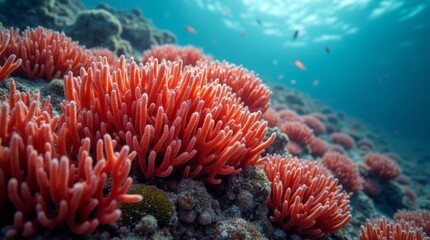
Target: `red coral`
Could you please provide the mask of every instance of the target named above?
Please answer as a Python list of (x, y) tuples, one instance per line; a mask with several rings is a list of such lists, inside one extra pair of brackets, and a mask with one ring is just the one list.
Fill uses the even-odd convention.
[(304, 124), (300, 122), (294, 122), (288, 121), (281, 124), (280, 129), (283, 132), (288, 135), (288, 138), (292, 141), (298, 144), (303, 147), (303, 146), (310, 144), (314, 137), (313, 132), (311, 129)]
[[(98, 141), (96, 150), (90, 152), (90, 142), (88, 138), (82, 140), (76, 155), (69, 154), (72, 146), (63, 144), (57, 140), (69, 138), (72, 132), (64, 124), (58, 131), (54, 130), (58, 124), (58, 117), (52, 118), (52, 108), (48, 100), (43, 100), (40, 106), (38, 91), (33, 98), (27, 93), (17, 93), (13, 79), (10, 90), (10, 100), (0, 101), (0, 189), (0, 211), (5, 219), (13, 219), (13, 227), (6, 232), (6, 237), (12, 237), (20, 234), (26, 237), (31, 236), (39, 226), (54, 228), (64, 224), (73, 232), (77, 234), (86, 234), (93, 231), (98, 225), (111, 223), (119, 218), (121, 213), (118, 207), (121, 202), (133, 202), (140, 201), (142, 197), (125, 194), (133, 181), (128, 176), (132, 160), (137, 153), (130, 153), (127, 146), (123, 147), (119, 153), (113, 151), (113, 142), (107, 134), (104, 139)], [(15, 209), (8, 211), (4, 209), (7, 202)], [(91, 152), (95, 152), (96, 158), (91, 158)], [(7, 214), (14, 211), (14, 215), (8, 217)]]
[(430, 235), (430, 211), (426, 210), (400, 210), (395, 213), (394, 218), (395, 221), (398, 222), (404, 221), (409, 222), (414, 222), (417, 227), (419, 227), (423, 228), (423, 231), (428, 235)]
[(273, 128), (277, 126), (279, 123), (279, 119), (277, 113), (274, 109), (270, 108), (269, 108), (263, 113), (262, 118), (268, 122), (268, 126)]
[(185, 66), (189, 65), (193, 66), (197, 66), (198, 62), (207, 62), (207, 63), (211, 62), (212, 58), (204, 54), (201, 49), (196, 48), (192, 46), (185, 46), (183, 47), (171, 44), (167, 44), (159, 46), (155, 45), (150, 49), (144, 52), (142, 62), (144, 63), (148, 62), (151, 57), (157, 58), (160, 63), (163, 60), (167, 60), (171, 61), (182, 60), (184, 65)]
[(342, 145), (345, 149), (349, 149), (353, 147), (354, 145), (354, 141), (351, 136), (347, 135), (349, 134), (341, 133), (334, 133), (330, 135), (331, 139), (334, 143), (336, 143)]
[(303, 116), (301, 116), (302, 119), (305, 124), (313, 130), (316, 135), (317, 135), (321, 134), (325, 132), (325, 126), (323, 122), (322, 122), (317, 118), (313, 116), (307, 115)]
[(277, 155), (264, 158), (262, 168), (265, 172), (270, 182), (272, 191), (268, 202), (268, 206), (271, 212), (270, 220), (277, 222), (282, 228), (288, 230), (301, 236), (313, 239), (321, 238), (342, 228), (351, 219), (349, 200), (349, 195), (343, 191), (337, 181), (326, 168), (316, 162), (312, 162), (291, 157), (283, 157)]
[(319, 138), (315, 138), (311, 141), (310, 146), (311, 155), (314, 157), (320, 157), (322, 156), (328, 151), (329, 147), (328, 143), (325, 141)]
[[(40, 78), (50, 80), (57, 78), (61, 78), (71, 70), (74, 74), (79, 74), (81, 67), (88, 68), (92, 61), (96, 60), (98, 56), (106, 56), (113, 59), (112, 53), (108, 53), (108, 50), (88, 50), (84, 47), (73, 41), (63, 33), (39, 27), (34, 29), (28, 28), (20, 35), (18, 30), (10, 29), (9, 32), (11, 36), (10, 41), (5, 51), (6, 56), (14, 54), (22, 60), (22, 64), (13, 74), (30, 79), (36, 79)], [(3, 59), (0, 59), (0, 63), (3, 63)], [(3, 30), (0, 31), (4, 34)]]
[(302, 152), (301, 146), (294, 142), (288, 142), (286, 146), (289, 153), (294, 156), (300, 156)]
[(182, 62), (163, 62), (159, 64), (157, 59), (152, 60), (143, 65), (137, 65), (132, 59), (127, 63), (123, 56), (111, 72), (110, 66), (104, 62), (93, 63), (87, 71), (82, 71), (80, 76), (74, 77), (72, 73), (65, 77), (65, 91), (66, 99), (76, 102), (77, 108), (64, 106), (66, 115), (76, 111), (79, 116), (68, 122), (71, 128), (79, 126), (78, 133), (69, 140), (76, 143), (81, 135), (96, 139), (109, 132), (119, 145), (127, 145), (138, 152), (138, 165), (146, 178), (165, 177), (173, 172), (180, 173), (185, 177), (196, 178), (216, 184), (221, 182), (219, 176), (238, 173), (245, 167), (257, 164), (260, 159), (260, 153), (273, 142), (275, 135), (264, 142), (267, 122), (259, 120), (261, 112), (251, 113), (231, 91), (230, 87), (213, 82), (208, 83), (204, 68), (182, 67)]
[(21, 58), (23, 62), (20, 68), (14, 73), (16, 74), (31, 79), (43, 78), (49, 80), (64, 76), (69, 70), (79, 74), (80, 68), (89, 66), (89, 56), (84, 48), (80, 47), (77, 42), (74, 42), (62, 33), (39, 27), (35, 29), (27, 28), (20, 36), (18, 31), (11, 29), (11, 39), (6, 51), (5, 49), (7, 55), (14, 54)]
[(401, 175), (401, 171), (400, 169), (394, 161), (387, 157), (381, 154), (369, 153), (364, 157), (364, 161), (381, 180), (386, 180), (386, 181), (394, 179)]
[(403, 221), (399, 222), (393, 222), (386, 219), (378, 219), (374, 220), (366, 220), (366, 226), (361, 226), (360, 240), (380, 240), (384, 239), (395, 240), (408, 240), (412, 239), (417, 240), (423, 240), (428, 239), (422, 229), (418, 227), (413, 223)]
[(241, 66), (237, 66), (227, 62), (220, 62), (216, 61), (211, 63), (206, 67), (208, 68), (207, 75), (209, 81), (218, 81), (222, 84), (226, 84), (231, 87), (236, 96), (241, 98), (241, 99), (250, 110), (252, 112), (260, 111), (264, 112), (268, 109), (270, 100), (272, 93), (269, 88), (262, 83), (262, 80), (251, 71), (249, 71)]
[(10, 40), (10, 35), (8, 31), (4, 31), (0, 30), (0, 62), (3, 63), (3, 66), (0, 66), (0, 84), (9, 75), (15, 70), (19, 67), (22, 61), (21, 59), (16, 59), (16, 55), (12, 54), (8, 55), (4, 54), (4, 52), (8, 45)]
[(287, 109), (283, 109), (278, 112), (279, 118), (285, 121), (296, 121), (301, 122), (303, 121), (301, 117), (295, 112), (291, 110)]
[(356, 192), (362, 189), (362, 180), (359, 174), (357, 166), (353, 164), (353, 162), (346, 156), (337, 153), (331, 152), (333, 153), (326, 153), (320, 161), (333, 173), (335, 177), (339, 179), (340, 182), (345, 189), (350, 192)]

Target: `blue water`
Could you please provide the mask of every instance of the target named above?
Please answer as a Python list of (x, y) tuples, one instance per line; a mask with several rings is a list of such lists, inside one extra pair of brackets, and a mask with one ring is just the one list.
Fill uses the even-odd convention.
[[(160, 0), (120, 1), (109, 0), (103, 2), (117, 9), (125, 9), (140, 8), (145, 18), (151, 19), (157, 28), (172, 31), (177, 37), (179, 46), (190, 44), (201, 48), (216, 59), (224, 60), (245, 66), (259, 74), (261, 78), (273, 84), (283, 84), (307, 93), (336, 109), (344, 110), (348, 114), (359, 118), (372, 125), (381, 127), (388, 133), (395, 133), (403, 138), (408, 139), (430, 141), (430, 1), (394, 0), (339, 0), (335, 1), (321, 0), (296, 1), (288, 0)], [(299, 70), (293, 63), (295, 59), (300, 60), (306, 67), (306, 71)], [(88, 0), (82, 2), (88, 7), (96, 6), (100, 1)], [(187, 26), (191, 26), (196, 30), (196, 34), (190, 34), (183, 29)], [(298, 38), (294, 41), (293, 37), (295, 30), (299, 30)], [(328, 46), (331, 50), (329, 54), (324, 50)], [(319, 82), (317, 86), (312, 86), (317, 78)], [(292, 79), (297, 80), (297, 84), (291, 84)], [(285, 77), (280, 80), (280, 74)]]

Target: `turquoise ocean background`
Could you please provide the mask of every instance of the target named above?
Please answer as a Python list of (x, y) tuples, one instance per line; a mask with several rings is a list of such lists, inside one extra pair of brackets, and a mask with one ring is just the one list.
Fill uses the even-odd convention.
[[(105, 3), (116, 9), (129, 10), (135, 8), (141, 9), (143, 16), (152, 21), (157, 28), (170, 31), (177, 36), (177, 45), (193, 45), (200, 48), (218, 60), (226, 60), (254, 71), (265, 81), (271, 85), (282, 84), (310, 95), (335, 109), (344, 111), (348, 114), (382, 130), (391, 138), (411, 142), (418, 142), (424, 146), (430, 146), (430, 1), (392, 0), (305, 0), (301, 1), (281, 0), (149, 0), (120, 1), (110, 0), (104, 1), (84, 0), (85, 7), (93, 7), (101, 3)], [(302, 71), (294, 65), (294, 60), (299, 60), (306, 66), (306, 70)], [(195, 35), (184, 30), (187, 26), (195, 28)], [(293, 39), (295, 31), (299, 33), (297, 39)], [(330, 47), (330, 53), (326, 53), (326, 47)]]

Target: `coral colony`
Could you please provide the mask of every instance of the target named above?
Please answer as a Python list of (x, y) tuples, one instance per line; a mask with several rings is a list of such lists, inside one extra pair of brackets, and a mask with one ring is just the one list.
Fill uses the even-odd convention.
[[(36, 237), (61, 238), (65, 234), (79, 239), (83, 234), (93, 238), (126, 238), (134, 236), (155, 239), (363, 239), (428, 239), (425, 234), (430, 234), (430, 212), (418, 208), (414, 191), (398, 163), (402, 159), (387, 151), (380, 151), (372, 132), (364, 136), (348, 130), (345, 117), (327, 108), (315, 107), (310, 100), (293, 91), (280, 86), (269, 89), (256, 74), (240, 66), (214, 59), (192, 46), (179, 47), (166, 35), (165, 45), (147, 47), (140, 62), (121, 54), (125, 45), (114, 49), (108, 44), (95, 44), (95, 48), (84, 47), (64, 33), (42, 27), (21, 29), (3, 27), (0, 32), (0, 80), (2, 88), (0, 104), (0, 217), (1, 238)], [(147, 24), (138, 13), (118, 13), (103, 5), (99, 10), (83, 10), (78, 19), (85, 22), (88, 17), (128, 18)], [(132, 39), (123, 38), (121, 20), (109, 21), (116, 29), (112, 36), (119, 41), (133, 43)], [(35, 90), (24, 86), (38, 79), (47, 80)], [(50, 96), (64, 100), (52, 105)], [(71, 35), (82, 39), (72, 28)]]

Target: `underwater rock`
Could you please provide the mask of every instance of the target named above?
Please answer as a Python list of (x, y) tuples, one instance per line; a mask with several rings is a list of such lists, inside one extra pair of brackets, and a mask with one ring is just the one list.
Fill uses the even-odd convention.
[(284, 155), (288, 152), (287, 151), (285, 147), (289, 141), (288, 136), (280, 131), (278, 128), (267, 128), (267, 130), (265, 140), (269, 138), (274, 132), (276, 135), (274, 142), (269, 146), (266, 148), (262, 155), (263, 156), (277, 154)]
[(176, 206), (177, 204), (179, 223), (173, 227), (172, 232), (175, 238), (190, 239), (194, 238), (197, 239), (208, 239), (208, 234), (213, 228), (212, 226), (219, 218), (216, 213), (217, 203), (209, 193), (202, 182), (197, 181), (190, 179), (184, 179), (178, 184), (176, 193), (177, 195), (177, 199)]
[[(102, 47), (110, 49), (119, 55), (124, 54), (129, 56), (132, 52), (130, 43), (120, 38), (123, 29), (119, 20), (111, 13), (103, 9), (94, 9), (92, 10), (85, 10), (79, 13), (74, 23), (67, 28), (66, 32), (71, 38), (78, 41), (82, 44), (89, 48), (96, 47)], [(84, 27), (85, 31), (81, 31)]]
[(218, 223), (213, 233), (212, 234), (212, 238), (216, 240), (234, 240), (238, 239), (245, 240), (266, 240), (267, 238), (259, 232), (259, 230), (251, 223), (241, 218), (234, 218), (222, 221)]
[(120, 38), (130, 43), (133, 49), (134, 55), (141, 55), (143, 51), (149, 49), (152, 45), (156, 45), (171, 44), (176, 42), (176, 38), (173, 33), (166, 31), (159, 30), (154, 27), (151, 22), (143, 18), (142, 14), (139, 10), (135, 9), (128, 11), (115, 10), (111, 8), (105, 4), (99, 4), (96, 8), (101, 10), (101, 9), (109, 12), (117, 18), (122, 26), (122, 31), (120, 34)]
[(84, 9), (84, 7), (79, 0), (35, 0), (7, 0), (2, 3), (0, 1), (0, 20), (4, 25), (4, 27), (11, 27), (23, 29), (31, 27), (43, 26), (50, 29), (61, 31), (66, 26), (71, 24), (78, 12)]

